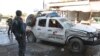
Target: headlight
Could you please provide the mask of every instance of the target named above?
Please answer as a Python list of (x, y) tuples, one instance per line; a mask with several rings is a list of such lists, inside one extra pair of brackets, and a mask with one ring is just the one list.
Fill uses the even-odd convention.
[(96, 29), (96, 32), (100, 32), (100, 29)]
[(97, 29), (96, 31), (97, 35), (96, 33), (98, 39), (100, 39), (100, 29)]
[(100, 39), (100, 31), (98, 34), (98, 39)]

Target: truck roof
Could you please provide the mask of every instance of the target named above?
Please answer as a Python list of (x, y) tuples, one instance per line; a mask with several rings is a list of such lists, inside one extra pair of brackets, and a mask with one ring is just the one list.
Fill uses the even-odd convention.
[(36, 19), (48, 19), (46, 18), (51, 19), (67, 19), (63, 17), (39, 17)]
[(44, 17), (42, 16), (51, 17), (60, 17), (60, 16), (57, 12), (53, 11), (39, 11), (37, 14), (38, 17)]

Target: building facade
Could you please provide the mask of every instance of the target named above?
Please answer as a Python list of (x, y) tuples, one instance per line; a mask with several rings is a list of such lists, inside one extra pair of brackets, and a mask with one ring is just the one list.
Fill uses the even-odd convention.
[[(50, 3), (49, 6), (50, 10), (56, 9), (54, 10), (62, 12), (60, 13), (62, 16), (65, 15), (63, 16), (67, 16), (65, 17), (69, 20), (80, 22), (83, 20), (91, 20), (91, 18), (96, 17), (100, 17), (100, 6), (97, 5), (100, 5), (100, 1), (98, 0), (60, 0), (60, 2), (58, 2)], [(63, 14), (64, 15), (62, 15), (62, 14)]]

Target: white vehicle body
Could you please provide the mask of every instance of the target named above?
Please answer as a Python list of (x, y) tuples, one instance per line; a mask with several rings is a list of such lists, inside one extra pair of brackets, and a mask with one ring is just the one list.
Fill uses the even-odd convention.
[[(89, 26), (79, 24), (77, 25), (73, 25), (73, 23), (68, 21), (64, 18), (60, 17), (39, 17), (36, 19), (36, 23), (35, 26), (30, 29), (33, 33), (35, 35), (36, 39), (46, 40), (47, 41), (60, 43), (65, 44), (65, 42), (69, 40), (70, 38), (74, 37), (74, 35), (85, 41), (89, 41), (92, 42), (94, 38), (89, 38), (88, 34), (86, 33), (89, 32), (94, 32), (92, 33), (96, 32), (96, 29), (94, 28), (92, 28)], [(52, 21), (53, 24), (57, 24), (60, 25), (56, 27), (54, 26), (50, 23)], [(97, 38), (97, 36), (95, 39), (96, 42)]]
[[(63, 23), (58, 20), (62, 19), (59, 17), (52, 17), (54, 18), (47, 17), (49, 18), (45, 17), (39, 17), (38, 19), (37, 17), (36, 23), (37, 24), (33, 27), (31, 29), (34, 34), (36, 38), (48, 41), (54, 42), (65, 43), (66, 38), (65, 37), (65, 31), (66, 29), (65, 28), (61, 29), (63, 28), (50, 27), (49, 28), (49, 24), (48, 24), (50, 19), (54, 19), (55, 21), (55, 19), (59, 22), (61, 23), (62, 27), (64, 27)], [(43, 20), (42, 19), (46, 20), (46, 22), (45, 26), (39, 26), (39, 20)], [(42, 24), (42, 23), (41, 22), (41, 24)]]
[(84, 51), (84, 45), (86, 44), (90, 45), (89, 44), (93, 45), (94, 44), (100, 44), (99, 40), (100, 38), (100, 34), (99, 30), (98, 32), (96, 28), (86, 25), (80, 24), (76, 24), (76, 25), (71, 22), (66, 20), (65, 18), (59, 17), (49, 17), (43, 16), (45, 17), (37, 17), (35, 23), (36, 24), (32, 27), (27, 27), (27, 38), (28, 42), (36, 42), (37, 39), (48, 41), (57, 43), (66, 44), (68, 43), (68, 47), (70, 47), (69, 50), (73, 52), (80, 52)]

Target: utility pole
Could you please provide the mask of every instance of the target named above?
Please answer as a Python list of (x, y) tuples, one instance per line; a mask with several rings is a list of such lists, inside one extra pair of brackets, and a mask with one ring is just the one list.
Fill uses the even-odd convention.
[(45, 0), (43, 0), (43, 10), (45, 7)]

